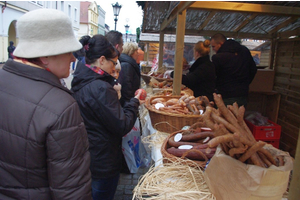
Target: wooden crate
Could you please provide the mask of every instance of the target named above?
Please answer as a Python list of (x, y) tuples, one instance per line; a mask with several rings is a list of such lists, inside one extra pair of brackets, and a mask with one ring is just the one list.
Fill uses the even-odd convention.
[(276, 123), (277, 123), (278, 114), (279, 110), (280, 100), (281, 95), (274, 91), (272, 92), (265, 93), (261, 92), (250, 92), (248, 96), (248, 103), (246, 109), (248, 111), (256, 111), (262, 114), (263, 116), (268, 117), (268, 119)]

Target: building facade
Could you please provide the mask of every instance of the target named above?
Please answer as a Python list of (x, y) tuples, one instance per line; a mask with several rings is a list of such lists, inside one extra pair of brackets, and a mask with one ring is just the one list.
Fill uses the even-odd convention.
[(92, 36), (98, 34), (98, 18), (99, 16), (98, 11), (98, 7), (96, 3), (97, 2), (80, 2), (80, 24), (79, 37), (86, 35)]
[(13, 41), (16, 47), (18, 43), (18, 36), (16, 30), (16, 23), (19, 18), (26, 13), (33, 10), (42, 8), (47, 9), (55, 9), (60, 10), (66, 13), (70, 18), (72, 22), (73, 26), (74, 33), (78, 38), (78, 34), (80, 26), (80, 1), (1, 1), (0, 4), (2, 11), (0, 14), (0, 63), (5, 62), (8, 58), (7, 48), (9, 44), (9, 41)]
[(106, 12), (102, 9), (100, 5), (98, 5), (98, 14), (99, 12), (98, 21), (98, 34), (105, 35), (105, 16)]

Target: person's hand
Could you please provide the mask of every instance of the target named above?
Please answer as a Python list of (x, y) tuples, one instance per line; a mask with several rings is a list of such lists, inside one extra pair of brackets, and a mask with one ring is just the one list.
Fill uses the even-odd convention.
[(140, 104), (140, 105), (144, 103), (145, 103), (145, 99), (147, 95), (146, 91), (143, 89), (139, 89), (137, 90), (136, 90), (134, 99), (135, 98), (137, 98), (139, 100)]

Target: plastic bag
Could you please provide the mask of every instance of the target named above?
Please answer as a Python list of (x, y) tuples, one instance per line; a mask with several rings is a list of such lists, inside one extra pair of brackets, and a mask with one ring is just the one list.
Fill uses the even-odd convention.
[(146, 150), (141, 140), (141, 135), (139, 119), (137, 119), (134, 126), (131, 131), (122, 138), (122, 150), (130, 173), (135, 173), (137, 172), (139, 168), (148, 167), (150, 164), (151, 160), (151, 156)]
[(254, 111), (246, 111), (245, 114), (245, 119), (252, 123), (253, 124), (257, 126), (273, 126), (273, 124), (271, 124), (268, 122), (268, 118), (263, 116), (262, 115), (261, 113)]

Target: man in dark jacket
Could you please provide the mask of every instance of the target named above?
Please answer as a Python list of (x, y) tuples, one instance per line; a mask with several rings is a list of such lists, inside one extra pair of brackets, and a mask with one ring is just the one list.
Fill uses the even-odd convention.
[(219, 33), (217, 33), (211, 37), (211, 45), (216, 54), (212, 56), (212, 61), (215, 65), (217, 78), (216, 83), (217, 92), (222, 95), (223, 100), (226, 105), (231, 105), (235, 102), (237, 102), (239, 106), (247, 106), (247, 99), (249, 90), (249, 86), (253, 79), (257, 71), (256, 65), (252, 57), (250, 52), (247, 47), (241, 45), (237, 42), (233, 40), (227, 40), (225, 36)]
[(119, 52), (121, 54), (123, 50), (123, 42), (122, 33), (121, 33), (117, 31), (111, 31), (109, 32), (105, 35), (105, 36), (110, 43), (111, 41), (111, 43)]

